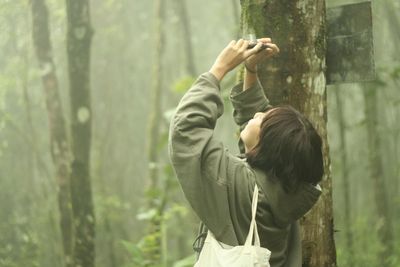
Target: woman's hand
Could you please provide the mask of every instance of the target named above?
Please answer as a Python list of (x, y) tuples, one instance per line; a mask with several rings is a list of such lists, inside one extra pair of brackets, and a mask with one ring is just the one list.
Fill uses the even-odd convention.
[(217, 58), (215, 62), (211, 68), (209, 72), (213, 74), (218, 80), (222, 80), (223, 77), (230, 71), (240, 64), (245, 60), (251, 56), (256, 54), (262, 46), (262, 42), (258, 42), (258, 43), (255, 47), (251, 49), (247, 49), (249, 44), (249, 41), (241, 39), (237, 41), (231, 41), (228, 46), (224, 48)]
[(246, 68), (249, 69), (250, 72), (254, 72), (255, 73), (257, 69), (257, 64), (279, 53), (279, 49), (277, 45), (273, 43), (272, 42), (270, 38), (262, 38), (257, 40), (259, 44), (260, 43), (267, 45), (268, 47), (262, 50), (257, 53), (252, 55), (246, 59), (245, 64)]

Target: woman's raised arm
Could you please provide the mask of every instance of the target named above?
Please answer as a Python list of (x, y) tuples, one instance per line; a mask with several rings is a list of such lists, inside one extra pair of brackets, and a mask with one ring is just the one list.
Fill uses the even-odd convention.
[(257, 65), (263, 61), (279, 53), (279, 49), (276, 45), (272, 43), (270, 38), (258, 39), (258, 42), (267, 46), (267, 48), (247, 58), (245, 62), (245, 73), (244, 82), (237, 85), (232, 89), (230, 98), (234, 108), (234, 120), (242, 129), (248, 121), (258, 112), (263, 112), (270, 108), (269, 102), (263, 91), (262, 87), (257, 76)]
[(202, 74), (182, 98), (171, 121), (169, 139), (169, 155), (176, 174), (187, 199), (197, 214), (218, 239), (221, 235), (226, 236), (225, 242), (236, 243), (236, 237), (229, 218), (238, 222), (229, 212), (231, 210), (230, 205), (241, 205), (240, 210), (249, 210), (251, 206), (251, 201), (246, 202), (247, 196), (251, 194), (254, 187), (254, 173), (247, 168), (245, 162), (230, 154), (225, 148), (222, 142), (216, 139), (214, 132), (217, 120), (223, 113), (223, 101), (220, 94), (220, 87), (219, 82), (227, 72), (243, 62), (252, 52), (256, 54), (257, 50), (246, 50), (247, 45), (243, 39), (237, 42), (233, 41), (223, 50), (209, 72)]

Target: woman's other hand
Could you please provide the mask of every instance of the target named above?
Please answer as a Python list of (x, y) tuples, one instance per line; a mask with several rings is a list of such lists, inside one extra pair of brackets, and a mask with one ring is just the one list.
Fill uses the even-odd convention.
[(240, 64), (245, 60), (258, 52), (262, 45), (262, 42), (258, 42), (258, 43), (255, 47), (251, 49), (247, 49), (250, 41), (241, 39), (237, 41), (234, 40), (229, 43), (222, 51), (218, 56), (215, 62), (211, 68), (209, 72), (213, 74), (218, 80), (222, 80), (223, 77), (230, 71), (236, 67)]
[(270, 38), (262, 38), (257, 40), (260, 45), (260, 43), (268, 46), (266, 47), (268, 48), (263, 49), (257, 53), (250, 56), (246, 59), (245, 64), (246, 68), (255, 73), (257, 69), (257, 65), (268, 58), (269, 58), (279, 53), (279, 49), (277, 45), (273, 43), (272, 42)]

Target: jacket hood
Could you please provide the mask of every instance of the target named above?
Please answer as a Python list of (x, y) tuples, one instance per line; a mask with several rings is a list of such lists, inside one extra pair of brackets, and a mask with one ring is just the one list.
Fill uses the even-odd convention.
[(266, 175), (264, 171), (255, 168), (257, 184), (259, 185), (260, 189), (265, 196), (269, 205), (270, 212), (271, 212), (276, 224), (280, 226), (285, 226), (299, 219), (303, 216), (314, 206), (322, 192), (319, 186), (315, 186), (308, 183), (301, 183), (295, 192), (285, 192), (280, 182)]

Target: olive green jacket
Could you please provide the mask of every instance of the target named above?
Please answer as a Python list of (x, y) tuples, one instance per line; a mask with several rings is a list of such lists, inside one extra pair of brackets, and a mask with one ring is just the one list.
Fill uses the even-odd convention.
[[(213, 135), (217, 120), (223, 113), (223, 101), (220, 94), (219, 81), (210, 73), (204, 73), (197, 80), (180, 101), (170, 127), (169, 151), (171, 160), (185, 196), (196, 213), (219, 241), (231, 245), (243, 244), (248, 233), (251, 217), (251, 206), (253, 190), (256, 182), (259, 187), (259, 196), (256, 220), (262, 246), (268, 248), (272, 252), (270, 261), (271, 267), (301, 267), (301, 251), (298, 221), (315, 203), (322, 192), (310, 184), (302, 184), (295, 193), (286, 193), (279, 182), (269, 177), (262, 171), (251, 167), (246, 161), (228, 152), (222, 143)], [(232, 88), (231, 99), (234, 109), (234, 120), (241, 127), (259, 111), (265, 111), (268, 107), (268, 101), (263, 92), (261, 86), (258, 84), (242, 92), (242, 83)]]

